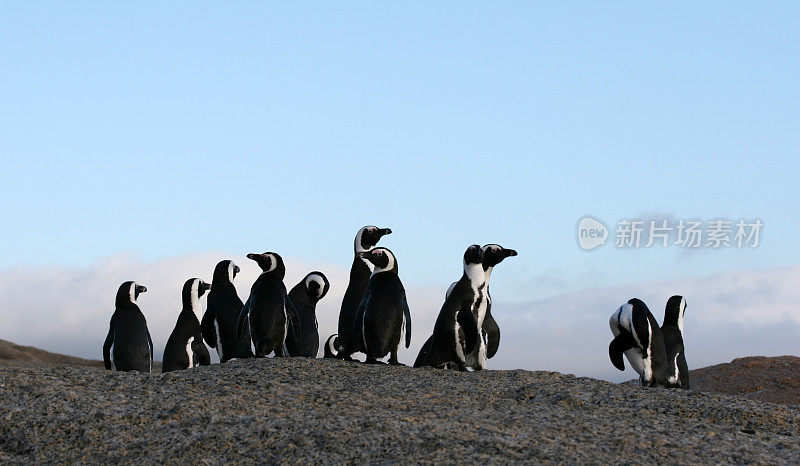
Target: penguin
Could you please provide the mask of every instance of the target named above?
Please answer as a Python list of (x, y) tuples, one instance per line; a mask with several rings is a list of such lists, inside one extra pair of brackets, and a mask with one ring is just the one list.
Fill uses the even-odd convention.
[(252, 286), (249, 297), (238, 317), (237, 335), (241, 337), (245, 332), (245, 327), (249, 326), (256, 357), (263, 358), (274, 352), (275, 356), (285, 356), (285, 342), (288, 325), (288, 318), (286, 308), (286, 290), (283, 280), (285, 276), (285, 267), (282, 258), (274, 252), (266, 252), (262, 254), (248, 254), (247, 258), (255, 261), (263, 271)]
[(289, 330), (287, 331), (286, 344), (287, 351), (289, 356), (300, 356), (312, 358), (316, 358), (319, 347), (319, 339), (318, 324), (315, 311), (316, 303), (326, 295), (330, 287), (328, 279), (322, 272), (314, 271), (305, 276), (301, 281), (290, 290), (286, 301), (292, 312), (296, 313), (300, 328), (294, 328), (293, 321), (289, 320)]
[(197, 278), (191, 278), (184, 283), (182, 290), (182, 309), (178, 317), (175, 327), (166, 344), (162, 361), (162, 373), (178, 370), (183, 370), (195, 367), (199, 365), (210, 366), (210, 356), (208, 350), (203, 342), (200, 320), (202, 311), (200, 299), (212, 286)]
[(661, 330), (664, 340), (667, 357), (667, 361), (669, 365), (669, 374), (668, 381), (670, 386), (675, 387), (679, 387), (686, 390), (690, 389), (689, 371), (685, 356), (685, 351), (683, 339), (683, 325), (686, 306), (686, 301), (684, 296), (676, 295), (669, 298), (666, 305), (664, 318)]
[(329, 337), (325, 344), (324, 349), (324, 353), (323, 358), (337, 358), (337, 353), (335, 347), (335, 341), (338, 335), (334, 334)]
[(391, 234), (392, 230), (388, 228), (380, 228), (373, 226), (364, 226), (356, 234), (354, 242), (354, 258), (351, 267), (349, 282), (342, 301), (338, 322), (338, 333), (334, 341), (337, 357), (345, 360), (352, 361), (352, 355), (361, 344), (353, 338), (353, 332), (355, 317), (359, 306), (366, 291), (368, 283), (374, 268), (373, 264), (358, 254), (372, 250), (383, 236)]
[(489, 282), (494, 267), (508, 257), (516, 256), (517, 252), (512, 249), (508, 249), (496, 244), (487, 244), (482, 247), (483, 255), (482, 266), (485, 276), (485, 298), (473, 312), (479, 329), (481, 329), (481, 336), (474, 350), (466, 355), (467, 366), (479, 371), (486, 367), (486, 359), (494, 356), (499, 346), (500, 333), (499, 327), (491, 314), (491, 297), (489, 291)]
[(201, 326), (203, 338), (208, 346), (216, 349), (221, 364), (238, 357), (240, 359), (253, 357), (250, 345), (250, 338), (249, 329), (246, 329), (241, 337), (237, 337), (237, 324), (239, 314), (243, 307), (243, 303), (239, 297), (233, 282), (240, 269), (232, 260), (223, 260), (218, 263), (215, 268), (209, 293), (207, 299), (207, 308), (201, 321)]
[(398, 265), (394, 254), (386, 248), (378, 247), (358, 254), (374, 265), (374, 271), (368, 282), (367, 289), (357, 311), (353, 331), (355, 339), (361, 344), (358, 350), (366, 354), (366, 363), (371, 364), (380, 363), (379, 359), (390, 353), (389, 365), (402, 365), (396, 358), (403, 334), (405, 332), (405, 347), (409, 348), (411, 340), (411, 321), (410, 312), (404, 288), (398, 274)]
[(482, 266), (483, 250), (479, 245), (470, 245), (463, 255), (463, 275), (459, 281), (452, 285), (436, 320), (430, 342), (424, 344), (415, 362), (414, 367), (432, 366), (442, 368), (451, 364), (461, 371), (467, 370), (466, 355), (473, 351), (480, 336), (474, 312), (485, 298), (485, 273)]
[(127, 371), (138, 371), (144, 373), (150, 373), (152, 369), (153, 355), (153, 345), (145, 317), (136, 303), (140, 294), (146, 292), (147, 288), (129, 280), (119, 286), (115, 301), (115, 310), (110, 321), (110, 328), (103, 346), (104, 365), (106, 370)]
[(613, 313), (609, 322), (614, 338), (609, 346), (609, 354), (612, 364), (621, 371), (625, 369), (622, 356), (624, 353), (630, 363), (639, 375), (641, 385), (649, 387), (656, 386), (670, 387), (668, 380), (669, 375), (666, 350), (661, 330), (652, 314), (643, 301), (637, 298), (632, 298)]

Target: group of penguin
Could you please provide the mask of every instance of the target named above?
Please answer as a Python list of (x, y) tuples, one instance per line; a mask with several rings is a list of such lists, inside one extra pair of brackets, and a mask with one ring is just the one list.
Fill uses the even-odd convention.
[[(217, 350), (221, 364), (233, 359), (274, 356), (316, 357), (320, 343), (315, 305), (329, 292), (330, 284), (323, 272), (315, 271), (308, 274), (287, 293), (284, 283), (285, 267), (282, 258), (275, 252), (247, 255), (262, 271), (252, 286), (247, 301), (242, 303), (233, 282), (240, 268), (228, 259), (216, 264), (211, 285), (198, 278), (187, 279), (182, 290), (182, 308), (164, 351), (161, 371), (166, 372), (210, 364), (209, 346)], [(389, 355), (388, 364), (399, 365), (397, 354), (402, 342), (408, 348), (411, 342), (411, 316), (404, 288), (398, 274), (398, 260), (389, 249), (376, 246), (382, 237), (391, 233), (391, 229), (365, 225), (356, 235), (349, 283), (343, 299), (338, 322), (338, 332), (327, 339), (324, 350), (324, 357), (352, 360), (355, 353), (366, 354), (366, 363), (374, 364)], [(429, 366), (462, 370), (485, 368), (487, 359), (495, 355), (499, 346), (500, 330), (491, 313), (489, 281), (493, 268), (507, 257), (518, 255), (515, 251), (492, 243), (484, 246), (470, 245), (464, 254), (462, 278), (450, 286), (430, 337), (425, 343), (414, 363), (415, 367)], [(143, 286), (129, 280), (119, 287), (108, 333), (103, 348), (104, 365), (107, 370), (152, 372), (153, 345), (144, 315), (137, 304), (138, 296), (148, 290)], [(207, 293), (207, 309), (203, 315), (200, 300)]]
[[(316, 357), (320, 342), (315, 306), (328, 292), (330, 284), (323, 272), (315, 271), (308, 274), (287, 293), (284, 283), (285, 267), (282, 258), (274, 252), (247, 255), (263, 271), (252, 285), (247, 302), (241, 302), (233, 282), (240, 269), (229, 259), (216, 264), (211, 285), (198, 278), (187, 279), (182, 290), (183, 307), (164, 350), (162, 371), (166, 372), (210, 364), (209, 347), (216, 349), (221, 363), (234, 359), (274, 356)], [(382, 237), (392, 233), (391, 229), (365, 225), (356, 235), (349, 282), (343, 298), (338, 321), (338, 333), (330, 336), (325, 343), (324, 357), (352, 361), (355, 353), (366, 354), (366, 363), (375, 364), (388, 355), (388, 364), (398, 365), (398, 350), (403, 342), (408, 349), (411, 342), (411, 314), (403, 285), (399, 277), (397, 258), (388, 248), (376, 246)], [(482, 370), (499, 349), (500, 329), (491, 312), (490, 279), (494, 266), (518, 252), (496, 244), (476, 245), (468, 246), (463, 256), (463, 275), (449, 287), (430, 336), (422, 345), (413, 367), (427, 366), (461, 370)], [(609, 347), (610, 362), (620, 370), (624, 370), (623, 353), (639, 375), (641, 385), (689, 389), (689, 376), (683, 342), (683, 324), (686, 302), (682, 296), (673, 296), (667, 302), (663, 326), (659, 326), (644, 302), (637, 298), (631, 299), (611, 314), (610, 325), (614, 338)], [(104, 364), (107, 370), (152, 372), (153, 348), (145, 317), (135, 302), (145, 287), (129, 280), (119, 287), (107, 337), (103, 347)], [(200, 299), (207, 291), (207, 310), (201, 315)]]

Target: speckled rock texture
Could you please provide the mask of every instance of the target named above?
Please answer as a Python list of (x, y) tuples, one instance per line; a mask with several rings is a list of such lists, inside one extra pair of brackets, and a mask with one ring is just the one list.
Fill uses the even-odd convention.
[(691, 371), (690, 376), (693, 389), (708, 392), (714, 392), (740, 396), (754, 400), (788, 404), (800, 404), (800, 358), (792, 356), (769, 357), (755, 356), (736, 359), (729, 363), (707, 367)]
[(800, 407), (765, 403), (734, 397), (690, 391), (650, 389), (549, 372), (507, 371), (460, 372), (371, 365), (345, 361), (278, 358), (242, 360), (167, 374), (114, 373), (84, 368), (0, 368), (0, 463), (184, 463), (215, 464), (265, 462), (309, 463), (372, 462), (388, 463), (533, 462), (599, 463), (614, 462), (748, 462), (777, 463), (800, 462)]

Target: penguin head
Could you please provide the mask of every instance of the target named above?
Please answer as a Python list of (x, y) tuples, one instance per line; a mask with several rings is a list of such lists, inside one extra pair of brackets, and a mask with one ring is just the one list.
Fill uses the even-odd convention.
[(634, 313), (641, 312), (650, 313), (650, 310), (642, 300), (638, 298), (632, 298), (626, 303), (632, 307), (632, 312)]
[(328, 292), (330, 285), (328, 279), (322, 272), (315, 271), (308, 274), (304, 279), (304, 284), (307, 291), (308, 295), (313, 301), (317, 301), (323, 298)]
[(474, 244), (469, 246), (466, 250), (464, 254), (464, 263), (465, 267), (470, 265), (481, 264), (484, 258), (484, 253), (482, 248), (478, 244)]
[(116, 304), (117, 306), (134, 303), (137, 301), (139, 294), (147, 291), (147, 288), (132, 281), (125, 281), (119, 288), (116, 297)]
[(212, 284), (215, 285), (220, 286), (224, 284), (233, 284), (235, 277), (240, 271), (239, 267), (234, 264), (232, 260), (223, 260), (216, 265), (212, 279)]
[(484, 256), (482, 262), (484, 270), (494, 267), (508, 257), (516, 256), (517, 254), (516, 250), (504, 248), (497, 244), (487, 244), (482, 247)]
[(211, 289), (211, 285), (198, 278), (190, 278), (184, 283), (182, 293), (183, 297), (202, 297), (207, 291)]
[(184, 309), (191, 309), (191, 310), (197, 318), (199, 323), (202, 316), (202, 310), (200, 304), (200, 299), (211, 287), (211, 285), (198, 278), (190, 278), (184, 283), (182, 291), (182, 300)]
[(396, 259), (394, 255), (389, 249), (382, 247), (378, 247), (369, 251), (359, 252), (357, 255), (367, 260), (375, 266), (373, 274), (376, 273), (389, 271), (397, 273), (398, 268)]
[(375, 247), (381, 238), (386, 235), (391, 234), (392, 230), (388, 228), (379, 228), (371, 225), (362, 227), (358, 232), (355, 238), (355, 251), (356, 253), (368, 251)]
[(252, 254), (247, 254), (247, 258), (253, 260), (258, 264), (262, 271), (262, 273), (272, 273), (276, 274), (282, 278), (285, 274), (285, 267), (282, 258), (277, 253), (271, 252), (266, 252), (262, 254), (250, 253)]
[(683, 330), (683, 322), (686, 306), (686, 301), (684, 297), (680, 295), (674, 295), (668, 299), (665, 310), (664, 324), (677, 326), (682, 333)]

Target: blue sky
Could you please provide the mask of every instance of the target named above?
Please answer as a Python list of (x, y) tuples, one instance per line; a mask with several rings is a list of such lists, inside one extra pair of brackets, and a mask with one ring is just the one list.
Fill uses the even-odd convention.
[[(618, 3), (389, 4), (381, 2), (115, 4), (6, 3), (0, 21), (0, 104), (1, 202), (0, 267), (88, 267), (121, 252), (149, 261), (211, 250), (237, 255), (269, 249), (306, 263), (350, 265), (352, 237), (362, 224), (389, 226), (396, 232), (384, 242), (397, 253), (402, 278), (411, 286), (438, 286), (459, 278), (461, 253), (468, 244), (496, 242), (519, 250), (492, 282), (494, 300), (524, 302), (581, 289), (798, 264), (800, 139), (800, 6), (796, 2), (673, 4), (661, 9)], [(618, 219), (649, 215), (683, 218), (763, 219), (761, 246), (751, 250), (621, 250), (608, 246), (588, 253), (576, 247), (576, 222), (588, 213), (613, 226)]]

